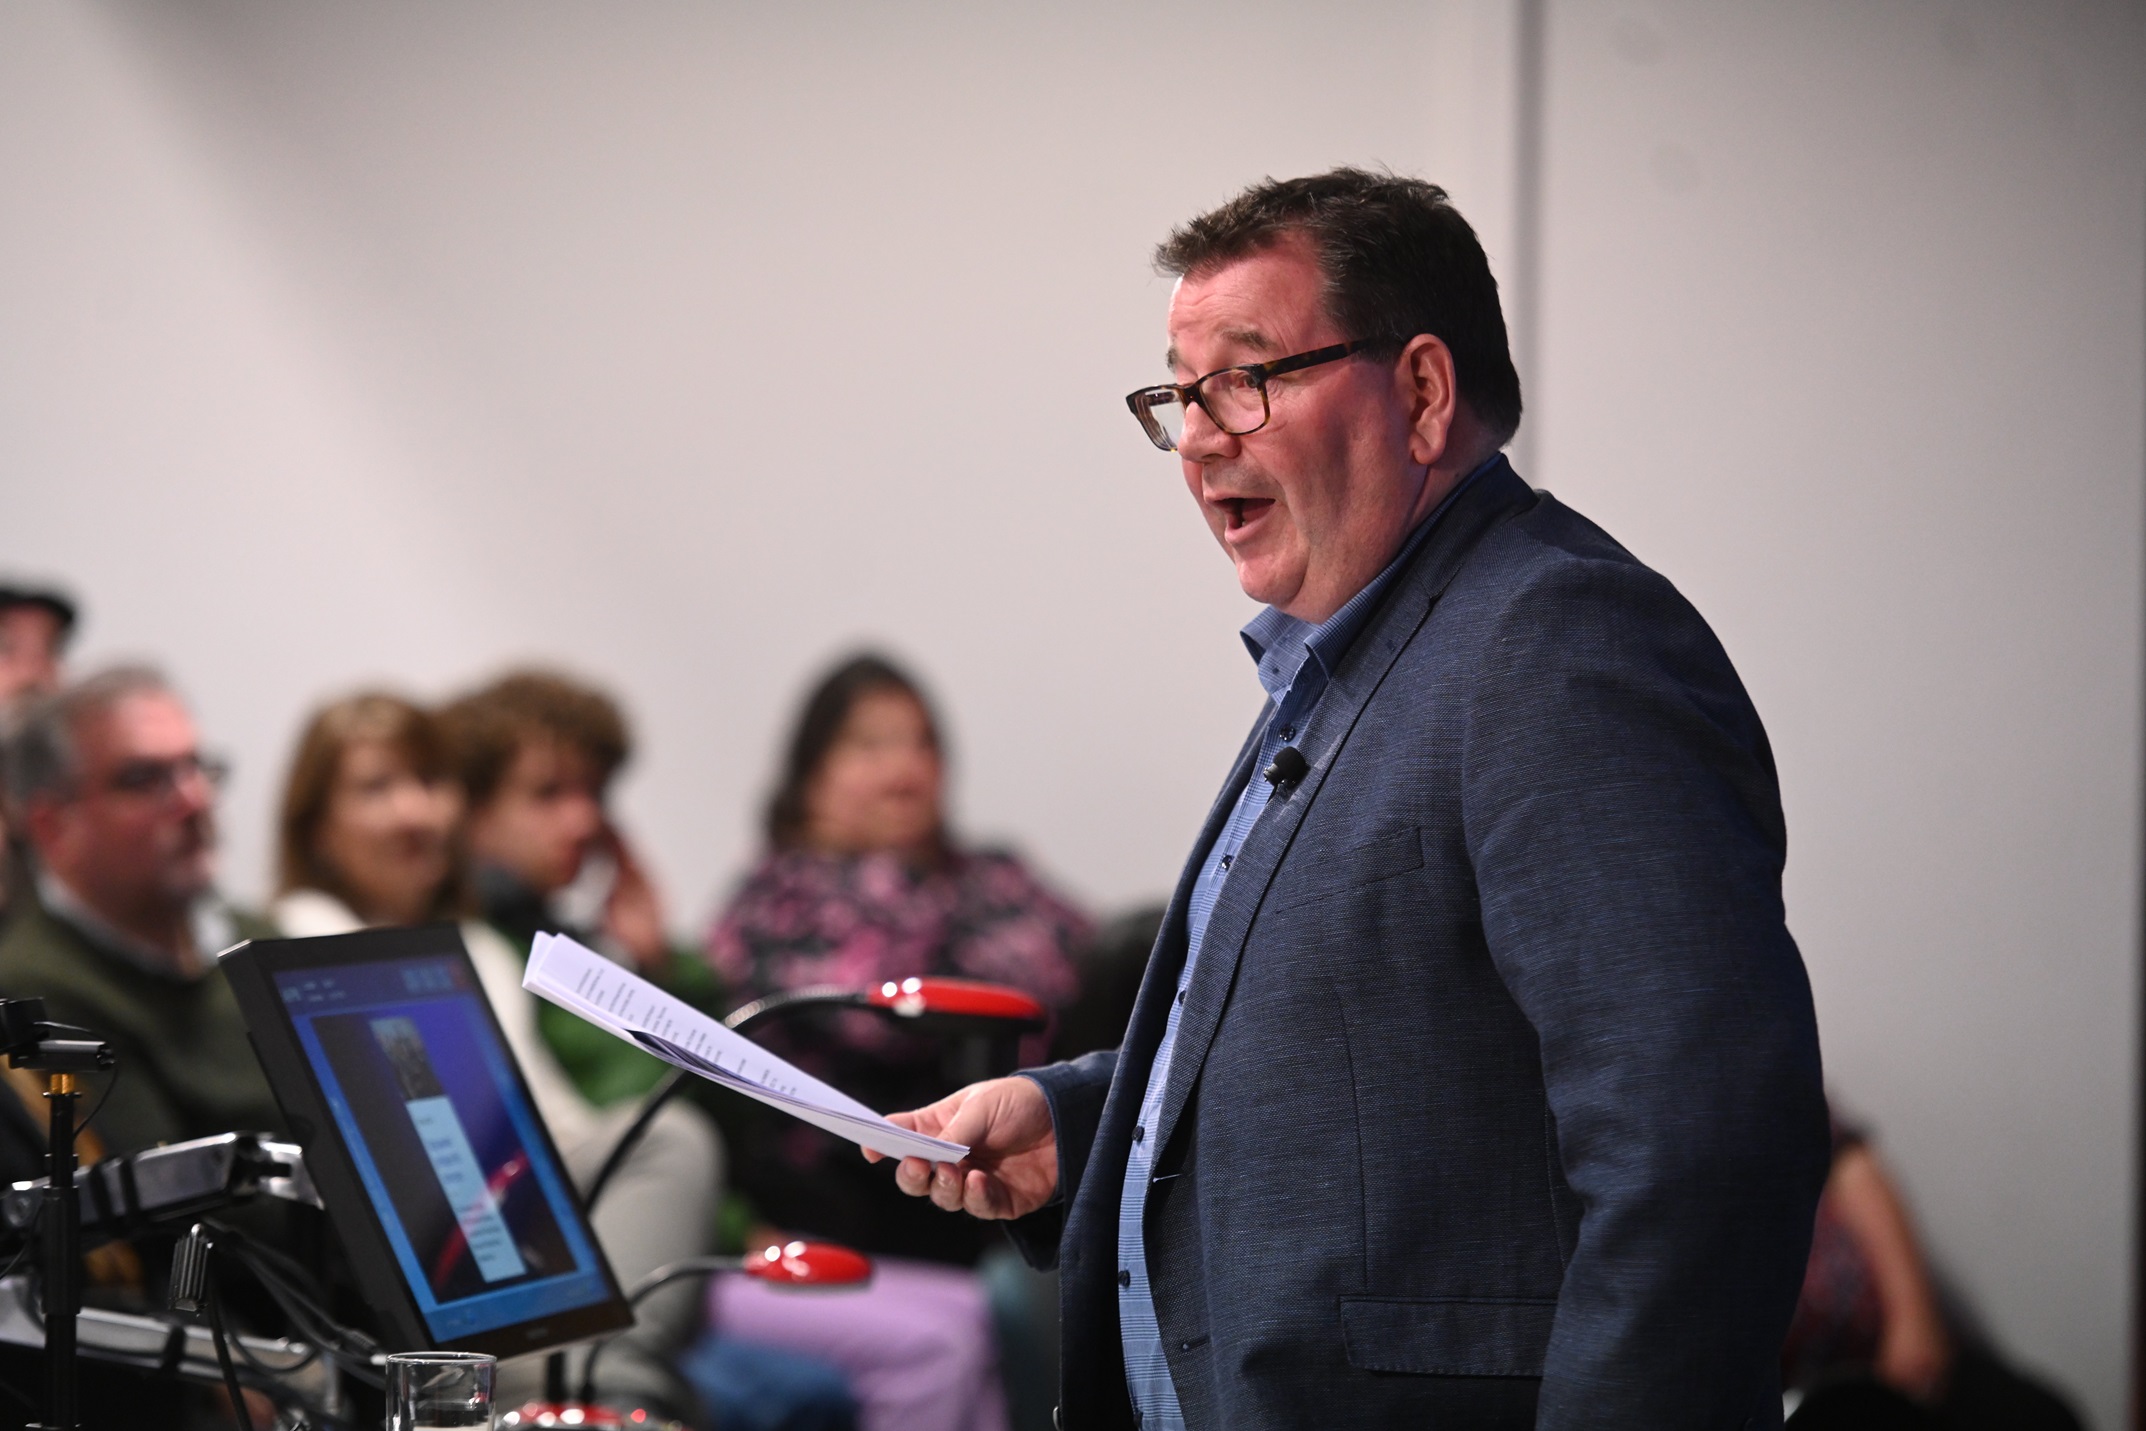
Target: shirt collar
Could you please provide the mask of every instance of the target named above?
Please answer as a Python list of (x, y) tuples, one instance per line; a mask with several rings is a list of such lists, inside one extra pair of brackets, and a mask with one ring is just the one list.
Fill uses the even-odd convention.
[(1389, 563), (1325, 622), (1313, 625), (1268, 606), (1242, 628), (1241, 636), (1257, 668), (1259, 680), (1271, 699), (1279, 703), (1309, 658), (1317, 658), (1322, 672), (1329, 677), (1384, 595), (1446, 511), (1485, 472), (1504, 459), (1499, 452), (1469, 471), (1410, 533)]
[(212, 894), (195, 901), (190, 918), (195, 947), (191, 961), (181, 963), (170, 954), (126, 933), (99, 915), (64, 881), (40, 864), (32, 864), (38, 902), (47, 914), (72, 928), (93, 946), (149, 974), (190, 981), (201, 977), (213, 967), (220, 952), (233, 943), (234, 925), (228, 908)]

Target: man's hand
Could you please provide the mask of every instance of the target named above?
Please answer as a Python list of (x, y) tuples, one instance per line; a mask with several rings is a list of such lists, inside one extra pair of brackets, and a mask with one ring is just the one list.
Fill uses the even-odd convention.
[[(1003, 1220), (1021, 1217), (1046, 1205), (1057, 1187), (1058, 1165), (1055, 1134), (1046, 1097), (1033, 1080), (1016, 1076), (974, 1083), (925, 1108), (888, 1116), (897, 1126), (970, 1146), (969, 1156), (957, 1164), (932, 1164), (921, 1158), (903, 1158), (896, 1170), (896, 1185), (911, 1196), (929, 1196), (936, 1205), (948, 1211), (964, 1210), (980, 1219)], [(865, 1158), (877, 1162), (883, 1155), (865, 1149)]]

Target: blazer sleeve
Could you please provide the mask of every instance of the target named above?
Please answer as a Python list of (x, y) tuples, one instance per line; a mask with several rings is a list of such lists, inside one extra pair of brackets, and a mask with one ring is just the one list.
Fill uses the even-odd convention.
[(1056, 1266), (1065, 1215), (1085, 1172), (1118, 1058), (1116, 1049), (1088, 1053), (1072, 1060), (1022, 1072), (1042, 1088), (1050, 1107), (1059, 1161), (1058, 1187), (1049, 1203), (1038, 1211), (1005, 1224), (1008, 1234), (1020, 1255), (1032, 1266), (1045, 1271)]
[(1785, 923), (1780, 884), (1786, 843), (1772, 758), (1756, 714), (1712, 632), (1665, 580), (1633, 562), (1566, 556), (1514, 588), (1490, 625), (1463, 739), (1462, 813), (1491, 959), (1537, 1033), (1557, 1155), (1581, 1210), (1544, 1368), (1538, 1428), (1735, 1428), (1779, 1425), (1778, 1356), (1802, 1277), (1829, 1149), (1815, 1019), (1805, 971)]

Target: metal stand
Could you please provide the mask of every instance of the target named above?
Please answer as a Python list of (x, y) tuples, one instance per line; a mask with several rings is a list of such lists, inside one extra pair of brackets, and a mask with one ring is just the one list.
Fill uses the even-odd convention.
[(46, 1338), (47, 1408), (41, 1431), (74, 1431), (79, 1422), (77, 1350), (77, 1320), (82, 1304), (79, 1199), (75, 1192), (75, 1109), (79, 1096), (72, 1073), (51, 1073), (45, 1096), (49, 1103), (48, 1182), (43, 1194), (42, 1213), (45, 1261), (43, 1306)]
[(43, 1310), (47, 1371), (47, 1407), (37, 1431), (79, 1431), (79, 1389), (77, 1359), (77, 1319), (81, 1309), (80, 1201), (75, 1185), (75, 1073), (114, 1067), (117, 1056), (107, 1043), (85, 1036), (88, 1031), (45, 1021), (43, 1001), (31, 999), (0, 1000), (0, 1048), (13, 1066), (41, 1070), (48, 1074), (48, 1178), (41, 1209), (44, 1249)]

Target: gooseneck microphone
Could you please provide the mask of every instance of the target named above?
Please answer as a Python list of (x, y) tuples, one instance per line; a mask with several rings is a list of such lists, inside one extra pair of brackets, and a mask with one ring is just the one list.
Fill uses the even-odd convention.
[(1305, 756), (1295, 746), (1285, 746), (1278, 751), (1274, 760), (1264, 771), (1264, 778), (1278, 790), (1282, 787), (1297, 783), (1309, 772), (1310, 766)]

